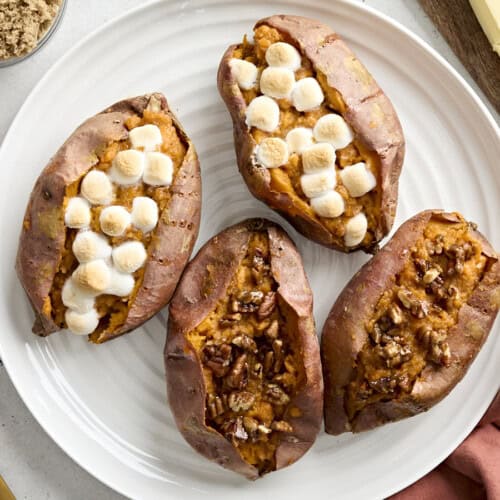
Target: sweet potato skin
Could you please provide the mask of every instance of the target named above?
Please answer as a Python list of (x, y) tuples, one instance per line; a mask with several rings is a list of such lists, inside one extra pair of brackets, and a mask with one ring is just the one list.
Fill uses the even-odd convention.
[(482, 253), (488, 257), (491, 264), (467, 302), (460, 310), (457, 323), (448, 333), (448, 341), (452, 355), (450, 367), (427, 365), (409, 394), (400, 399), (368, 405), (350, 423), (344, 407), (344, 398), (346, 387), (355, 375), (355, 364), (358, 354), (369, 339), (365, 327), (365, 322), (372, 314), (381, 294), (392, 284), (391, 280), (402, 268), (411, 248), (420, 236), (431, 217), (451, 224), (459, 222), (458, 215), (437, 210), (426, 210), (414, 216), (403, 224), (384, 248), (358, 271), (346, 286), (331, 309), (322, 332), (321, 348), (325, 389), (325, 432), (336, 435), (347, 431), (360, 432), (425, 411), (443, 399), (463, 377), (486, 339), (496, 317), (500, 303), (500, 266), (497, 255), (486, 239), (477, 231), (470, 229), (482, 244)]
[(215, 307), (218, 301), (223, 298), (235, 272), (245, 255), (252, 232), (265, 230), (268, 234), (271, 254), (271, 271), (279, 286), (277, 293), (290, 307), (296, 318), (296, 336), (304, 354), (304, 381), (289, 405), (300, 409), (302, 414), (294, 417), (286, 413), (284, 419), (292, 424), (294, 431), (282, 440), (276, 451), (276, 470), (291, 464), (300, 458), (312, 445), (321, 426), (323, 402), (323, 387), (318, 344), (312, 312), (312, 293), (303, 269), (299, 253), (286, 233), (278, 225), (263, 219), (249, 219), (225, 230), (208, 241), (187, 267), (169, 307), (168, 332), (164, 355), (166, 370), (169, 403), (179, 430), (191, 446), (202, 455), (224, 467), (253, 480), (259, 477), (258, 470), (240, 456), (235, 447), (219, 433), (205, 424), (205, 408), (206, 392), (200, 359), (194, 348), (187, 339), (187, 333), (196, 327)]
[[(255, 27), (266, 25), (278, 30), (288, 42), (294, 45), (312, 62), (315, 70), (325, 74), (328, 85), (339, 92), (345, 104), (344, 117), (368, 149), (375, 152), (379, 160), (379, 173), (378, 184), (381, 190), (380, 211), (380, 221), (374, 232), (375, 244), (388, 234), (393, 224), (397, 206), (398, 182), (404, 158), (405, 144), (402, 128), (393, 106), (371, 75), (343, 41), (331, 28), (317, 21), (299, 16), (275, 15), (257, 22)], [(217, 79), (219, 92), (232, 118), (235, 149), (239, 170), (252, 194), (278, 212), (306, 237), (327, 247), (346, 252), (362, 249), (371, 253), (375, 249), (358, 247), (348, 248), (335, 242), (331, 233), (315, 218), (301, 211), (287, 194), (272, 190), (270, 173), (267, 169), (255, 163), (252, 153), (256, 144), (245, 122), (246, 103), (232, 73), (229, 63), (238, 45), (232, 45), (227, 49), (220, 62)]]
[(142, 284), (129, 310), (124, 324), (117, 330), (102, 332), (99, 342), (109, 340), (132, 330), (151, 317), (169, 302), (176, 285), (192, 251), (199, 229), (201, 201), (201, 181), (199, 163), (194, 147), (175, 116), (171, 112), (164, 96), (158, 92), (120, 101), (87, 120), (75, 130), (53, 157), (37, 179), (26, 210), (19, 242), (16, 264), (17, 274), (35, 312), (34, 334), (46, 336), (60, 329), (48, 314), (44, 313), (44, 302), (49, 295), (64, 246), (65, 234), (63, 203), (66, 187), (79, 179), (98, 162), (96, 151), (112, 142), (127, 139), (128, 133), (124, 123), (129, 117), (142, 114), (146, 108), (167, 113), (187, 147), (185, 158), (171, 187), (172, 196), (169, 206), (161, 215), (152, 240), (158, 243), (150, 246)]

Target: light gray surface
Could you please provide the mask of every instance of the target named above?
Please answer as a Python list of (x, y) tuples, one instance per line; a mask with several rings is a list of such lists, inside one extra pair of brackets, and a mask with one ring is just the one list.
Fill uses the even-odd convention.
[[(18, 499), (114, 499), (123, 498), (101, 484), (72, 461), (45, 433), (31, 415), (17, 394), (0, 361), (0, 472)], [(56, 60), (78, 41), (106, 21), (141, 3), (139, 0), (69, 0), (65, 16), (58, 31), (43, 49), (31, 59), (12, 67), (0, 69), (0, 142), (4, 136), (16, 113), (33, 87)], [(377, 9), (399, 21), (426, 41), (446, 58), (473, 87), (488, 106), (498, 123), (499, 116), (487, 101), (419, 6), (416, 0), (366, 0), (366, 4)]]

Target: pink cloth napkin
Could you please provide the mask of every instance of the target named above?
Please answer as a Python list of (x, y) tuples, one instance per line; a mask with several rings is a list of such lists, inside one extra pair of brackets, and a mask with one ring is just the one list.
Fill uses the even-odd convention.
[(498, 393), (492, 404), (476, 428), (454, 452), (442, 463), (435, 469), (418, 481), (390, 498), (390, 500), (428, 500), (432, 499), (447, 500), (476, 500), (481, 499), (500, 500), (500, 393)]

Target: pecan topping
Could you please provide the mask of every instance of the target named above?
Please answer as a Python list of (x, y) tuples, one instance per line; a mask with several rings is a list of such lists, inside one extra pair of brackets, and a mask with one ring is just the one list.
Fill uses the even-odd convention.
[(207, 407), (211, 418), (215, 418), (225, 412), (225, 407), (223, 402), (220, 397), (213, 394), (209, 394), (207, 398)]
[(243, 291), (239, 293), (236, 299), (233, 299), (231, 306), (233, 312), (237, 312), (248, 313), (257, 311), (259, 307), (263, 300), (264, 294), (261, 290), (253, 290), (251, 291)]
[(403, 363), (411, 359), (412, 353), (410, 346), (403, 346), (399, 344), (393, 340), (392, 340), (383, 346), (378, 345), (375, 349), (378, 355), (385, 360), (385, 363), (388, 368), (391, 368), (399, 366)]
[(277, 320), (274, 320), (264, 333), (265, 333), (265, 336), (272, 340), (273, 340), (277, 338), (279, 333), (279, 325)]
[(395, 325), (400, 325), (403, 321), (404, 317), (402, 312), (400, 308), (397, 304), (391, 304), (388, 310), (388, 314), (391, 320), (394, 324)]
[(241, 412), (249, 410), (255, 402), (255, 396), (251, 393), (247, 391), (241, 391), (239, 392), (232, 392), (229, 396), (228, 400), (228, 404), (232, 411), (237, 412)]
[(276, 293), (272, 291), (267, 293), (264, 297), (262, 302), (259, 307), (257, 312), (259, 320), (262, 320), (270, 316), (273, 312), (275, 308), (276, 304)]
[(416, 337), (422, 345), (427, 351), (427, 358), (431, 361), (445, 366), (449, 366), (451, 359), (451, 352), (448, 344), (446, 341), (446, 331), (443, 330), (435, 331), (428, 325), (424, 325), (417, 330)]
[(276, 421), (272, 422), (271, 427), (271, 429), (280, 432), (288, 433), (293, 432), (293, 427), (287, 422), (283, 420), (281, 421)]
[(422, 280), (424, 284), (429, 284), (433, 282), (440, 274), (440, 270), (437, 267), (433, 267), (428, 270), (425, 273), (422, 279)]
[(289, 403), (290, 399), (288, 395), (283, 391), (283, 389), (276, 384), (268, 384), (265, 389), (264, 393), (267, 399), (272, 403), (279, 405), (284, 405)]
[(244, 351), (253, 352), (253, 353), (257, 352), (257, 346), (254, 340), (248, 336), (244, 334), (240, 334), (233, 338), (231, 342), (232, 344), (237, 346), (244, 350)]
[(274, 340), (272, 346), (274, 354), (274, 367), (273, 369), (275, 373), (278, 373), (281, 369), (284, 360), (283, 345), (283, 341), (281, 340)]
[(371, 388), (373, 388), (376, 392), (386, 394), (393, 392), (397, 385), (397, 380), (392, 377), (382, 377), (375, 380), (369, 380), (368, 382)]
[(213, 374), (217, 377), (222, 377), (228, 373), (230, 365), (232, 349), (229, 344), (224, 343), (218, 346), (211, 344), (207, 344), (202, 351), (203, 360), (206, 366), (212, 370)]
[(247, 432), (250, 433), (254, 433), (258, 430), (258, 426), (259, 424), (257, 420), (251, 417), (243, 417), (243, 425)]
[(247, 369), (248, 367), (246, 354), (242, 354), (237, 358), (232, 367), (229, 373), (225, 378), (225, 382), (228, 387), (236, 389), (241, 389), (245, 387), (247, 383)]
[(231, 326), (240, 321), (242, 317), (243, 316), (239, 313), (235, 313), (231, 314), (228, 314), (219, 320), (219, 325), (223, 327), (227, 326)]
[(243, 420), (241, 416), (239, 416), (235, 419), (231, 419), (223, 423), (221, 427), (224, 434), (227, 439), (231, 439), (246, 440), (248, 439), (248, 435), (243, 425)]
[(269, 373), (269, 372), (273, 366), (274, 362), (274, 353), (273, 351), (269, 351), (265, 353), (264, 359), (263, 370), (265, 374)]

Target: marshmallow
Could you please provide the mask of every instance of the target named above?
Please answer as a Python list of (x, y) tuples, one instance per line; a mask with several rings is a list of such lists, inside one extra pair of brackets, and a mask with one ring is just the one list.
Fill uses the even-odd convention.
[(279, 138), (273, 137), (264, 139), (257, 147), (256, 156), (258, 162), (266, 168), (275, 168), (285, 164), (288, 162), (288, 147), (286, 142)]
[(104, 292), (110, 283), (111, 277), (111, 271), (108, 265), (102, 260), (95, 260), (90, 262), (81, 264), (78, 266), (73, 275), (75, 283), (88, 292), (98, 294)]
[(326, 142), (332, 145), (336, 150), (346, 147), (355, 138), (352, 130), (346, 122), (340, 115), (334, 114), (327, 114), (318, 119), (314, 127), (313, 132), (316, 141), (321, 142)]
[(344, 212), (345, 206), (344, 201), (342, 197), (338, 192), (334, 191), (329, 191), (324, 194), (320, 196), (311, 199), (310, 202), (312, 208), (317, 215), (324, 217), (332, 218), (340, 216)]
[(324, 97), (323, 92), (317, 80), (311, 77), (307, 77), (298, 81), (296, 84), (292, 93), (292, 102), (295, 108), (299, 111), (309, 111), (318, 107), (323, 101)]
[(340, 171), (340, 175), (342, 182), (352, 197), (360, 197), (372, 190), (376, 185), (376, 179), (372, 172), (369, 170), (364, 162), (360, 162), (346, 167)]
[(241, 59), (232, 58), (229, 63), (231, 70), (232, 74), (236, 80), (237, 84), (241, 89), (248, 90), (252, 88), (256, 83), (258, 74), (258, 70), (256, 66), (252, 63)]
[(162, 144), (163, 141), (161, 132), (158, 126), (150, 124), (149, 124), (131, 129), (129, 133), (129, 138), (132, 148), (140, 148), (146, 151), (152, 151)]
[(78, 286), (72, 278), (66, 279), (66, 281), (62, 289), (61, 297), (64, 305), (68, 308), (80, 313), (85, 313), (90, 311), (94, 306), (94, 296)]
[(139, 241), (128, 241), (114, 248), (112, 253), (112, 257), (115, 268), (122, 273), (132, 273), (144, 265), (147, 258), (147, 253), (143, 244)]
[(122, 236), (129, 225), (130, 225), (131, 217), (128, 211), (123, 206), (111, 206), (103, 209), (101, 212), (99, 221), (102, 230), (106, 235), (113, 236)]
[(156, 225), (158, 221), (158, 207), (155, 201), (148, 197), (137, 197), (133, 200), (132, 213), (132, 224), (143, 232), (145, 233), (151, 231)]
[(65, 225), (70, 228), (80, 229), (88, 227), (91, 221), (91, 217), (90, 204), (84, 198), (78, 197), (74, 197), (69, 199), (65, 212)]
[(300, 179), (302, 190), (308, 198), (313, 198), (333, 189), (336, 184), (336, 175), (335, 168), (333, 167), (314, 173), (302, 175)]
[(313, 134), (311, 129), (302, 127), (296, 127), (287, 133), (286, 140), (290, 153), (296, 153), (301, 154), (305, 149), (313, 144)]
[(246, 123), (248, 127), (254, 127), (267, 132), (272, 132), (279, 126), (280, 112), (278, 104), (272, 99), (266, 96), (259, 96), (251, 101), (246, 110)]
[(123, 297), (127, 296), (131, 294), (135, 286), (135, 280), (131, 274), (126, 274), (122, 273), (115, 269), (111, 270), (111, 277), (110, 284), (107, 289), (105, 293), (118, 296)]
[(78, 233), (76, 236), (72, 246), (72, 250), (79, 263), (84, 263), (98, 259), (108, 259), (111, 255), (111, 247), (105, 237), (92, 231), (84, 231)]
[(295, 71), (301, 67), (301, 55), (292, 45), (282, 42), (278, 42), (268, 46), (270, 47), (266, 50), (265, 57), (266, 61), (269, 66), (278, 67), (283, 67)]
[(364, 213), (360, 213), (355, 216), (349, 219), (346, 226), (344, 237), (344, 242), (347, 247), (352, 247), (357, 245), (362, 242), (365, 236), (367, 229), (367, 221), (366, 217)]
[(77, 335), (88, 335), (95, 331), (97, 327), (99, 322), (99, 318), (96, 310), (94, 309), (84, 313), (80, 313), (74, 310), (68, 309), (65, 314), (65, 319), (67, 326), (68, 330)]
[(105, 205), (111, 202), (113, 195), (113, 189), (112, 184), (108, 176), (104, 172), (97, 170), (92, 170), (86, 174), (81, 183), (81, 194), (91, 203), (95, 205)]
[(146, 167), (145, 167), (143, 179), (145, 183), (154, 186), (168, 186), (172, 183), (173, 173), (173, 162), (169, 156), (160, 152), (151, 152), (146, 154)]
[(294, 87), (295, 81), (294, 72), (286, 68), (274, 67), (267, 67), (262, 73), (260, 80), (260, 91), (264, 94), (270, 97), (279, 99), (284, 98), (289, 98)]
[(144, 170), (144, 152), (133, 150), (125, 150), (117, 153), (113, 161), (109, 174), (112, 180), (118, 184), (125, 185), (130, 185), (138, 182), (142, 175)]
[(315, 144), (304, 150), (302, 154), (302, 163), (304, 172), (307, 174), (313, 173), (326, 168), (334, 167), (336, 157), (334, 148), (329, 144), (323, 143), (321, 144)]

